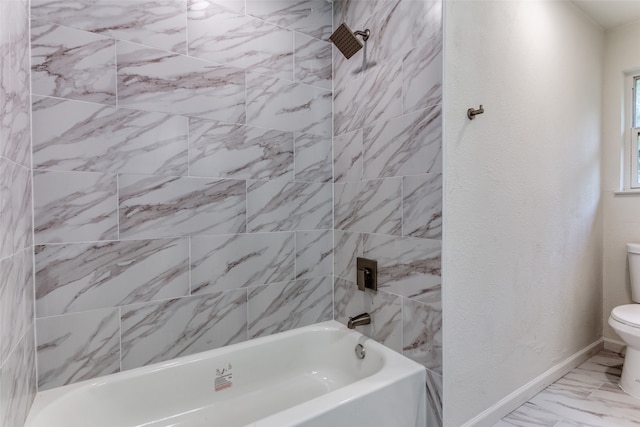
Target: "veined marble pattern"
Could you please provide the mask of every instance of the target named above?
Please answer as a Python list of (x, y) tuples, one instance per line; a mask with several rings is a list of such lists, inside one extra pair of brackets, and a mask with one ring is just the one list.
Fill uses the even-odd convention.
[(205, 118), (233, 123), (245, 123), (245, 72), (239, 69), (218, 65), (202, 60), (121, 41), (117, 43), (117, 56), (118, 106), (129, 108)]
[(332, 91), (332, 48), (330, 43), (296, 33), (294, 38), (295, 40), (295, 81), (316, 86)]
[(442, 235), (442, 174), (428, 174), (426, 175), (408, 176), (403, 178), (403, 235), (408, 236), (430, 239), (441, 239)]
[(280, 178), (293, 179), (294, 157), (294, 133), (253, 127), (243, 125), (191, 118), (189, 126), (189, 163), (191, 175), (239, 179), (269, 179)]
[(434, 300), (434, 292), (439, 298), (441, 285), (441, 240), (432, 240), (370, 234), (364, 234), (363, 239), (363, 249), (364, 257), (377, 260), (378, 264), (378, 272), (379, 288), (391, 293), (419, 300), (426, 303)]
[(115, 43), (113, 39), (91, 33), (34, 20), (31, 25), (31, 64), (32, 92), (35, 94), (95, 102), (112, 105), (116, 105)]
[(332, 319), (333, 310), (332, 305), (332, 277), (325, 277), (303, 280), (298, 280), (286, 283), (261, 286), (249, 290), (248, 299), (248, 329), (250, 338), (254, 338), (272, 334)]
[(37, 319), (37, 344), (38, 386), (41, 391), (55, 387), (118, 372), (120, 368), (120, 325), (117, 307), (98, 310)]
[(5, 362), (31, 325), (33, 317), (33, 303), (31, 282), (31, 248), (22, 251), (0, 261), (0, 298), (0, 366)]
[(363, 248), (363, 239), (361, 234), (335, 230), (334, 233), (334, 276), (342, 278), (354, 282), (356, 281), (356, 257), (364, 257)]
[(403, 299), (403, 354), (408, 357), (442, 376), (442, 308), (440, 291), (431, 294), (431, 300), (426, 304), (406, 298)]
[(330, 230), (312, 231), (295, 231), (296, 260), (295, 264), (296, 274), (296, 279), (304, 279), (321, 276), (330, 276), (333, 272), (333, 232)]
[(324, 0), (246, 0), (246, 12), (248, 14), (289, 29), (295, 30), (301, 33), (320, 39), (326, 39), (332, 32), (331, 26), (332, 4)]
[(0, 368), (0, 425), (5, 426), (23, 426), (36, 393), (35, 349), (34, 342), (34, 330), (31, 326), (27, 333), (23, 336), (18, 345)]
[(30, 85), (29, 64), (30, 58), (29, 51), (29, 19), (28, 2), (21, 0), (0, 1), (0, 59), (0, 110), (2, 114), (0, 118), (0, 155), (26, 167), (30, 167), (30, 128), (29, 101)]
[(34, 167), (40, 169), (64, 171), (81, 171), (181, 175), (187, 172), (187, 151), (188, 119), (184, 117), (115, 108), (104, 105), (33, 96), (33, 120), (34, 126), (33, 137)]
[(294, 235), (291, 231), (280, 233), (259, 233), (216, 236), (199, 236), (191, 238), (191, 278), (193, 294), (207, 293), (238, 289), (244, 287), (292, 280), (294, 276)]
[(173, 237), (191, 235), (240, 233), (245, 231), (246, 206), (244, 181), (183, 177), (171, 177), (132, 175), (121, 175), (119, 179), (119, 226), (121, 238), (130, 239)]
[(365, 232), (400, 235), (402, 231), (401, 216), (401, 182), (402, 178), (391, 178), (387, 179), (341, 183), (336, 183), (334, 187), (335, 196), (335, 228), (337, 229), (355, 232)]
[(295, 178), (297, 181), (318, 182), (331, 182), (332, 176), (332, 166), (331, 162), (332, 152), (332, 147), (331, 138), (307, 134), (295, 133)]
[(35, 246), (37, 316), (43, 317), (81, 311), (170, 298), (189, 294), (189, 246), (188, 239), (164, 240), (119, 241), (102, 243)]
[(327, 229), (332, 227), (332, 208), (331, 204), (332, 194), (331, 184), (325, 183), (288, 182), (283, 180), (269, 181), (256, 181), (248, 180), (247, 185), (247, 228), (249, 232)]
[(438, 172), (442, 172), (442, 118), (440, 105), (386, 121), (380, 121), (371, 126), (364, 129), (364, 179), (373, 179), (394, 176), (402, 176)]
[(331, 122), (332, 108), (331, 104), (332, 92), (315, 87), (253, 73), (247, 73), (247, 123), (254, 126), (306, 133), (327, 137), (331, 135)]
[(402, 329), (402, 302), (400, 297), (381, 291), (375, 293), (368, 291), (362, 292), (357, 289), (357, 283), (336, 277), (334, 289), (334, 319), (346, 325), (349, 317), (368, 312), (372, 318), (372, 323), (359, 329), (363, 334), (401, 353), (403, 348)]
[(346, 22), (353, 31), (360, 29), (371, 16), (379, 9), (389, 4), (398, 1), (396, 0), (342, 0), (338, 2), (334, 2), (334, 8), (333, 12), (334, 16), (334, 25), (335, 27), (339, 26), (342, 22)]
[(387, 120), (402, 115), (402, 62), (390, 62), (386, 64), (374, 66), (364, 72), (360, 72), (356, 75), (350, 75), (348, 82), (337, 83), (334, 92), (334, 134), (336, 135), (355, 130), (382, 120)]
[(432, 427), (430, 426), (440, 427), (443, 425), (442, 402), (443, 391), (442, 376), (435, 373), (427, 369), (427, 380), (426, 384), (427, 390), (427, 426)]
[(338, 182), (359, 181), (363, 179), (363, 129), (335, 136), (333, 140), (334, 166), (334, 182)]
[(35, 243), (48, 243), (82, 241), (112, 240), (117, 238), (117, 187), (115, 174), (109, 174), (65, 172), (34, 172), (34, 209)]
[(611, 351), (603, 350), (547, 388), (498, 422), (495, 427), (519, 426), (523, 427), (534, 426), (542, 426), (567, 427), (571, 426), (612, 427), (640, 426), (640, 402), (623, 392), (618, 386), (623, 360), (622, 356)]
[(294, 44), (292, 31), (278, 27), (263, 20), (228, 11), (213, 0), (189, 0), (188, 21), (189, 55), (227, 65), (248, 69), (257, 72), (284, 79), (293, 80), (293, 54)]
[(247, 332), (246, 289), (170, 300), (159, 302), (127, 306), (122, 308), (122, 369), (124, 370), (195, 353), (247, 340)]
[(0, 157), (0, 259), (16, 253), (32, 243), (32, 208), (31, 174), (31, 170), (4, 158)]
[(186, 53), (186, 0), (80, 0), (74, 1), (72, 7), (67, 0), (31, 0), (32, 17), (37, 19), (80, 29), (123, 40), (134, 42), (161, 49), (182, 53)]
[(403, 111), (406, 113), (415, 111), (429, 107), (434, 105), (441, 104), (442, 100), (443, 60), (442, 44), (428, 44), (423, 47), (418, 47), (408, 52), (403, 61)]

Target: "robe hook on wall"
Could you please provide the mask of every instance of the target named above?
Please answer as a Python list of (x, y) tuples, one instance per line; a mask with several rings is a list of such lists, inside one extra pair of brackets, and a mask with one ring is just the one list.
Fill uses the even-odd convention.
[(481, 104), (478, 109), (470, 108), (467, 111), (467, 118), (468, 116), (469, 120), (473, 120), (474, 119), (476, 115), (482, 114), (484, 113), (484, 109), (482, 104)]

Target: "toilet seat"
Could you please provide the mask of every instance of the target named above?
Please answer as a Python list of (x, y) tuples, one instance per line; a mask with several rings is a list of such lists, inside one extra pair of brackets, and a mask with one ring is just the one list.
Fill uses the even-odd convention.
[(640, 329), (640, 304), (626, 304), (614, 308), (611, 313), (611, 317), (615, 320), (628, 326)]

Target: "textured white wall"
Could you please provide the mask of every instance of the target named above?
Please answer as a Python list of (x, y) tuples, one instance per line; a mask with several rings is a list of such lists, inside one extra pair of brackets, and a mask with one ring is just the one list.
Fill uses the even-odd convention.
[(618, 305), (631, 303), (625, 243), (630, 242), (640, 242), (640, 194), (624, 195), (614, 195), (614, 192), (621, 189), (621, 155), (625, 145), (625, 114), (631, 114), (624, 100), (624, 74), (632, 72), (640, 72), (640, 53), (637, 48), (637, 42), (640, 38), (640, 22), (617, 28), (606, 33), (605, 44), (603, 107), (603, 189), (604, 213), (604, 231), (603, 298), (604, 302), (603, 313), (604, 335), (606, 339), (621, 340), (607, 323), (611, 310)]
[[(445, 174), (444, 199), (445, 227), (443, 263), (444, 279), (444, 397), (446, 426), (459, 426), (558, 363), (600, 338), (602, 331), (602, 250), (600, 148), (603, 32), (569, 2), (535, 1), (450, 1), (446, 3), (445, 70)], [(466, 109), (483, 103), (487, 113), (470, 122), (465, 116)]]

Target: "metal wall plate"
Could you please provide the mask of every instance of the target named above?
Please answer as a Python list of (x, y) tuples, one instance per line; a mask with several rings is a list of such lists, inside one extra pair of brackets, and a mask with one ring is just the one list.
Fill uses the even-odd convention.
[(357, 260), (357, 281), (358, 289), (362, 291), (369, 289), (373, 291), (377, 291), (377, 261), (369, 259), (358, 257)]

